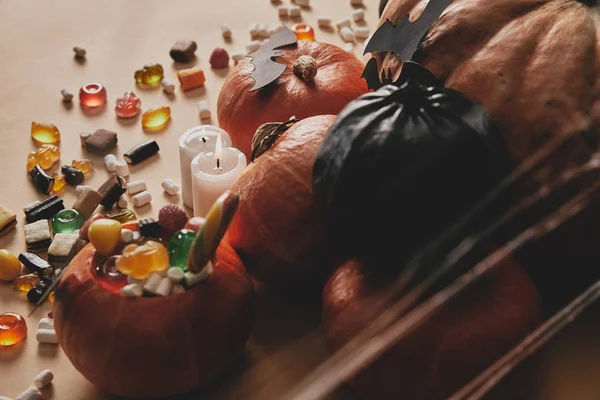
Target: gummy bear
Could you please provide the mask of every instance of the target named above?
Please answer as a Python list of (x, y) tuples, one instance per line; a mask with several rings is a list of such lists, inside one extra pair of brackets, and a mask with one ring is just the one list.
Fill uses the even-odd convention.
[(37, 122), (32, 122), (31, 127), (31, 136), (34, 141), (39, 145), (48, 144), (57, 144), (60, 140), (60, 133), (58, 129), (55, 125)]
[(22, 341), (27, 335), (27, 327), (25, 319), (19, 314), (9, 312), (9, 313), (0, 314), (0, 346), (12, 346)]
[(73, 160), (72, 163), (72, 167), (73, 167), (81, 171), (82, 173), (87, 174), (91, 172), (92, 170), (93, 164), (91, 160), (86, 159), (82, 159), (80, 160)]
[(142, 125), (143, 129), (148, 130), (159, 130), (163, 128), (169, 121), (171, 116), (171, 111), (169, 106), (164, 106), (151, 109), (145, 112), (142, 116)]
[(136, 244), (132, 244), (128, 245), (124, 248), (122, 256), (117, 260), (116, 265), (118, 269), (121, 273), (126, 274), (136, 279), (144, 279), (153, 272), (159, 272), (165, 270), (169, 264), (169, 257), (167, 249), (160, 243), (153, 240), (149, 240), (140, 245)]
[(22, 292), (27, 292), (38, 283), (40, 279), (38, 275), (34, 273), (26, 275), (23, 275), (15, 279), (13, 283), (18, 290)]
[(134, 93), (129, 91), (125, 93), (122, 97), (118, 98), (116, 101), (115, 111), (116, 115), (122, 118), (129, 118), (133, 117), (137, 115), (140, 109), (141, 105), (141, 101)]
[(106, 103), (107, 93), (105, 88), (101, 84), (97, 83), (88, 83), (80, 88), (79, 97), (81, 104), (85, 107), (92, 108), (102, 106)]
[(46, 144), (41, 146), (38, 150), (29, 153), (27, 163), (27, 172), (34, 168), (37, 163), (45, 170), (49, 169), (59, 160), (60, 156), (60, 150), (56, 145)]
[(162, 65), (158, 64), (152, 64), (150, 65), (146, 65), (142, 69), (135, 71), (134, 77), (137, 83), (145, 85), (157, 85), (162, 80), (164, 75), (164, 71)]

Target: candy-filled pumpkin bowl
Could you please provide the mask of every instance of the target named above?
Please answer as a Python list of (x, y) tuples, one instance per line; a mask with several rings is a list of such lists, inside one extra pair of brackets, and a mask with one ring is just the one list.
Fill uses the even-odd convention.
[(212, 272), (208, 279), (184, 292), (168, 296), (129, 298), (113, 292), (100, 285), (94, 272), (103, 258), (90, 243), (69, 263), (57, 288), (54, 306), (55, 329), (61, 346), (75, 368), (100, 389), (116, 395), (134, 398), (151, 398), (164, 397), (187, 392), (205, 384), (227, 368), (240, 354), (250, 333), (254, 318), (254, 294), (252, 284), (239, 257), (227, 243), (221, 242), (214, 257)]

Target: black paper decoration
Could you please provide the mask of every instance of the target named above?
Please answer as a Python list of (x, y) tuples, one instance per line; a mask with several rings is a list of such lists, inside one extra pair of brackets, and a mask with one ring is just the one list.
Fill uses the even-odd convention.
[(259, 50), (248, 55), (252, 59), (251, 63), (255, 66), (255, 70), (252, 72), (251, 77), (255, 82), (253, 87), (248, 91), (255, 91), (271, 83), (281, 76), (285, 70), (285, 65), (275, 62), (274, 58), (281, 55), (276, 49), (297, 43), (297, 36), (287, 26), (283, 25), (283, 29), (275, 34), (261, 46)]

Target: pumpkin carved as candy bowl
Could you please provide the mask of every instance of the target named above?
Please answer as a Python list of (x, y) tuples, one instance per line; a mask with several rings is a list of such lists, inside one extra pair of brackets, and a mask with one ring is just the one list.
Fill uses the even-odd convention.
[(254, 295), (252, 283), (240, 259), (228, 243), (222, 241), (214, 253), (213, 261), (204, 268), (207, 272), (205, 280), (179, 293), (163, 296), (129, 298), (106, 288), (95, 271), (108, 258), (97, 251), (93, 244), (89, 244), (74, 258), (66, 269), (57, 288), (53, 312), (57, 337), (66, 355), (78, 371), (99, 388), (112, 394), (133, 398), (153, 398), (171, 396), (190, 391), (205, 384), (227, 368), (240, 354), (248, 338), (254, 319)]

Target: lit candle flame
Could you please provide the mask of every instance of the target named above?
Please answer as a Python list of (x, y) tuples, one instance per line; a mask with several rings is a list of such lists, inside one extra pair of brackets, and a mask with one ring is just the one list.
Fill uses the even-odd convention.
[(219, 131), (217, 138), (215, 148), (215, 152), (216, 164), (217, 164), (216, 168), (217, 170), (221, 170), (222, 169), (220, 163), (221, 157), (222, 159), (223, 148), (221, 134)]

